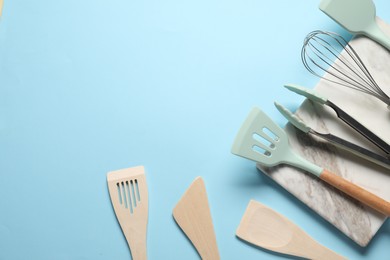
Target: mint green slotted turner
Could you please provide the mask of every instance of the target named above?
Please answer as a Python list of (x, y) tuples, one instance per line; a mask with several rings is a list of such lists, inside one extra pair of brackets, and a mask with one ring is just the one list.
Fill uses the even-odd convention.
[(302, 158), (291, 149), (287, 134), (264, 113), (258, 108), (253, 108), (238, 133), (231, 150), (233, 154), (255, 161), (265, 166), (270, 167), (280, 164), (287, 164), (306, 171), (318, 177), (330, 185), (354, 198), (368, 206), (390, 217), (390, 203), (360, 187), (331, 172), (316, 165)]
[(321, 11), (322, 11), (343, 27), (349, 31), (354, 34), (359, 34), (364, 35), (368, 37), (377, 42), (389, 50), (390, 50), (390, 37), (385, 34), (379, 27), (376, 22), (376, 9), (374, 4), (372, 0), (322, 0), (319, 7)]

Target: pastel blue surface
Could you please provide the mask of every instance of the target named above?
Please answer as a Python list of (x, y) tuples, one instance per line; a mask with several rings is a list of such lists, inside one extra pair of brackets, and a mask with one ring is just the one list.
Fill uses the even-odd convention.
[[(229, 150), (239, 127), (252, 107), (259, 106), (282, 125), (286, 122), (273, 106), (274, 100), (291, 107), (297, 107), (303, 99), (281, 87), (286, 83), (295, 83), (311, 87), (318, 81), (303, 68), (300, 59), (300, 49), (304, 36), (314, 29), (325, 29), (348, 35), (343, 29), (318, 10), (319, 1), (230, 1), (188, 1), (74, 0), (60, 1), (38, 0), (6, 0), (0, 25), (0, 259), (59, 259), (130, 259), (130, 253), (111, 206), (106, 181), (108, 171), (139, 165), (146, 166), (149, 193), (148, 255), (150, 259), (199, 259), (198, 255), (172, 218), (172, 209), (196, 176), (202, 176), (205, 180), (220, 252), (222, 259), (283, 259), (283, 256), (264, 251), (244, 243), (235, 237), (235, 231), (250, 199), (256, 199), (288, 217), (321, 243), (351, 259), (384, 259), (388, 257), (390, 238), (390, 222), (385, 224), (367, 248), (361, 248), (257, 170), (254, 163), (232, 155)], [(378, 16), (390, 23), (390, 1), (377, 0)]]

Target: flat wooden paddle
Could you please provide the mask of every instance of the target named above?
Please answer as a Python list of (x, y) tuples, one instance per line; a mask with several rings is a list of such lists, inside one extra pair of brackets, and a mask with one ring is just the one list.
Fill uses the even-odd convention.
[(276, 252), (310, 259), (323, 260), (336, 260), (347, 259), (342, 256), (319, 244), (300, 228), (283, 216), (269, 208), (253, 200), (251, 200), (238, 228), (236, 234), (239, 238), (257, 246)]
[(147, 236), (148, 208), (148, 193), (145, 174), (145, 170), (143, 166), (139, 166), (110, 172), (107, 175), (107, 179), (110, 197), (116, 216), (130, 248), (132, 259), (137, 260), (147, 260), (147, 246), (146, 248)]
[(175, 220), (180, 227), (190, 240), (203, 260), (218, 260), (220, 259), (210, 211), (205, 185), (203, 180), (201, 177), (197, 177), (174, 208), (173, 212), (173, 216)]

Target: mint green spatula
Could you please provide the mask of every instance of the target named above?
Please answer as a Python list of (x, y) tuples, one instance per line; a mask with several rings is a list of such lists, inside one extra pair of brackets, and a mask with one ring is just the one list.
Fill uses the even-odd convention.
[(322, 0), (319, 7), (321, 11), (322, 11), (342, 26), (349, 31), (354, 34), (361, 34), (366, 36), (377, 42), (389, 50), (390, 50), (390, 37), (384, 34), (382, 30), (378, 26), (376, 22), (376, 9), (374, 3), (370, 0)]
[(318, 177), (330, 185), (356, 199), (368, 206), (390, 217), (390, 203), (360, 187), (348, 181), (343, 178), (328, 171), (304, 159), (295, 153), (290, 147), (288, 137), (284, 130), (276, 124), (263, 112), (259, 108), (254, 108), (250, 113), (239, 131), (232, 147), (232, 153), (237, 155), (257, 162), (265, 166), (269, 167), (281, 164), (287, 164), (306, 171)]

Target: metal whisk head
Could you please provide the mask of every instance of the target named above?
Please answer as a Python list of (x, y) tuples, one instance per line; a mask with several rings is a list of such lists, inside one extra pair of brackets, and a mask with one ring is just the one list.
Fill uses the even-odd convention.
[[(313, 31), (306, 36), (301, 54), (302, 61), (307, 70), (314, 75), (334, 83), (357, 90), (375, 97), (387, 104), (390, 110), (390, 98), (378, 85), (356, 52), (343, 37), (333, 32)], [(328, 73), (327, 78), (323, 77), (324, 72)]]

